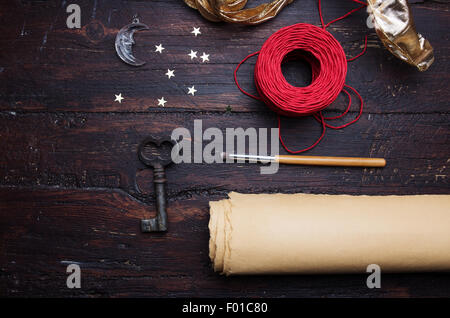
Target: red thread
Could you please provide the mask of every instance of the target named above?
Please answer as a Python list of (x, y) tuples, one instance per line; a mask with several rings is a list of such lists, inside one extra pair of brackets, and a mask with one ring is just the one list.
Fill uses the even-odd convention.
[[(319, 12), (322, 28), (310, 24), (300, 23), (282, 28), (271, 36), (264, 44), (260, 51), (250, 54), (239, 63), (234, 72), (234, 78), (237, 86), (241, 92), (248, 96), (261, 101), (278, 114), (279, 138), (282, 145), (288, 153), (300, 153), (312, 149), (321, 141), (325, 134), (326, 128), (339, 129), (346, 127), (354, 123), (360, 118), (363, 108), (363, 100), (357, 90), (345, 84), (347, 69), (347, 63), (354, 60), (366, 52), (367, 44), (367, 37), (366, 35), (364, 50), (353, 58), (347, 59), (341, 45), (326, 29), (331, 24), (344, 18), (366, 6), (366, 4), (358, 0), (351, 0), (363, 5), (326, 24), (324, 22), (321, 7), (321, 1), (319, 0)], [(322, 125), (322, 133), (315, 143), (308, 147), (297, 151), (290, 150), (282, 140), (280, 115), (294, 117), (312, 115)], [(281, 72), (281, 64), (289, 60), (303, 58), (311, 65), (312, 73), (312, 81), (310, 85), (305, 87), (295, 87), (288, 83)], [(237, 71), (244, 62), (259, 53), (255, 66), (254, 79), (256, 88), (259, 96), (253, 95), (243, 90), (237, 80)], [(342, 114), (331, 117), (324, 117), (322, 111), (336, 99), (340, 92), (344, 92), (347, 96), (349, 101), (346, 109)], [(349, 112), (352, 102), (351, 95), (349, 89), (360, 99), (360, 111), (356, 118), (345, 124), (338, 126), (333, 126), (325, 122), (341, 118)]]

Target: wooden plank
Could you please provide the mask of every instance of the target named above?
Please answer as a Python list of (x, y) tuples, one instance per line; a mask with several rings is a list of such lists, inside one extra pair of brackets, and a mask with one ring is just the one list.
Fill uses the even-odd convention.
[[(5, 296), (107, 296), (116, 297), (131, 296), (150, 297), (163, 296), (228, 297), (232, 296), (251, 297), (271, 296), (276, 297), (380, 297), (447, 296), (450, 276), (441, 274), (383, 275), (382, 290), (371, 290), (366, 288), (366, 275), (274, 276), (236, 277), (226, 278), (212, 272), (208, 259), (207, 198), (196, 197), (171, 203), (170, 212), (169, 232), (163, 235), (143, 234), (139, 232), (139, 219), (147, 214), (148, 207), (120, 191), (84, 190), (52, 190), (0, 189), (0, 233), (1, 241), (0, 295)], [(79, 264), (81, 269), (82, 289), (66, 288), (66, 267), (73, 262)]]
[[(276, 19), (255, 28), (211, 23), (201, 18), (197, 12), (187, 7), (180, 1), (159, 1), (133, 2), (127, 7), (119, 1), (101, 2), (95, 10), (91, 1), (81, 1), (83, 29), (70, 31), (65, 25), (66, 14), (59, 1), (44, 5), (26, 1), (24, 6), (14, 2), (3, 5), (10, 14), (2, 16), (3, 24), (10, 29), (0, 40), (2, 47), (2, 66), (0, 89), (0, 110), (29, 111), (116, 112), (158, 112), (157, 97), (170, 97), (165, 111), (220, 111), (231, 105), (236, 111), (245, 112), (269, 111), (265, 106), (241, 94), (233, 82), (232, 72), (241, 59), (260, 48), (266, 38), (281, 27), (298, 22), (319, 23), (315, 1), (295, 1)], [(365, 33), (369, 35), (369, 49), (366, 55), (350, 65), (347, 83), (356, 87), (366, 99), (367, 110), (374, 113), (409, 112), (446, 112), (449, 95), (446, 84), (450, 73), (448, 68), (449, 50), (446, 28), (448, 17), (447, 11), (434, 10), (437, 4), (429, 2), (415, 6), (417, 25), (435, 46), (437, 59), (430, 71), (421, 73), (392, 57), (382, 46), (373, 31), (365, 28), (366, 14), (362, 11), (330, 28), (350, 57), (360, 51)], [(130, 21), (136, 12), (151, 26), (151, 31), (136, 34), (136, 55), (149, 62), (144, 67), (134, 68), (121, 62), (114, 51), (114, 38), (119, 29)], [(341, 15), (353, 6), (350, 2), (345, 4), (329, 3), (324, 11), (326, 20)], [(254, 59), (242, 68), (239, 77), (244, 87), (254, 91), (252, 79)], [(191, 61), (187, 54), (191, 49), (212, 54), (210, 63)], [(196, 97), (186, 95), (188, 85), (195, 85), (198, 90)], [(169, 80), (163, 75), (169, 67), (176, 70), (176, 77)], [(201, 26), (202, 36), (194, 37), (190, 32), (194, 25)], [(166, 49), (163, 54), (154, 53), (154, 44), (163, 43)], [(126, 100), (121, 104), (114, 102), (114, 94), (122, 93)]]
[[(339, 131), (328, 130), (327, 134), (320, 146), (309, 153), (315, 155), (357, 156), (384, 157), (387, 161), (387, 167), (382, 169), (282, 166), (276, 175), (261, 175), (259, 166), (250, 164), (178, 164), (166, 170), (169, 180), (169, 196), (174, 199), (192, 193), (217, 191), (223, 194), (230, 190), (250, 192), (337, 192), (374, 194), (379, 193), (448, 193), (448, 159), (449, 115), (429, 114), (391, 114), (385, 115), (371, 114), (364, 117), (356, 124)], [(194, 120), (202, 120), (203, 130), (209, 127), (218, 127), (224, 134), (227, 127), (260, 128), (276, 126), (276, 120), (270, 112), (264, 116), (252, 113), (246, 114), (233, 113), (213, 114), (119, 114), (18, 114), (1, 114), (1, 152), (5, 154), (0, 160), (0, 184), (7, 186), (53, 186), (73, 188), (117, 188), (139, 196), (135, 186), (136, 182), (144, 193), (152, 192), (152, 172), (141, 165), (137, 158), (137, 146), (148, 135), (169, 137), (176, 127), (187, 127), (194, 138)], [(282, 131), (287, 143), (293, 149), (311, 144), (320, 133), (320, 126), (312, 119), (284, 119)]]

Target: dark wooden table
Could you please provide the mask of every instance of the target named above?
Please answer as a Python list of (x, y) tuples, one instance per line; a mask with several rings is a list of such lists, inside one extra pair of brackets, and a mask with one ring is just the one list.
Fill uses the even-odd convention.
[[(237, 277), (227, 278), (212, 272), (208, 256), (208, 201), (225, 198), (231, 190), (248, 193), (283, 192), (370, 194), (449, 194), (449, 109), (449, 7), (447, 2), (429, 1), (411, 1), (417, 27), (434, 45), (436, 61), (427, 72), (421, 73), (396, 59), (386, 51), (372, 30), (366, 29), (366, 12), (359, 12), (329, 28), (351, 57), (361, 51), (364, 35), (368, 33), (368, 52), (349, 66), (347, 82), (359, 90), (366, 102), (364, 113), (358, 123), (343, 130), (328, 132), (322, 143), (307, 154), (384, 157), (389, 161), (386, 169), (355, 169), (282, 166), (276, 175), (262, 176), (257, 165), (205, 164), (180, 164), (167, 169), (170, 229), (167, 234), (141, 234), (139, 220), (155, 213), (151, 170), (145, 169), (137, 159), (137, 146), (147, 135), (168, 136), (175, 127), (193, 128), (193, 119), (203, 119), (203, 127), (276, 127), (276, 116), (264, 105), (241, 94), (235, 86), (232, 77), (235, 66), (243, 57), (259, 48), (267, 37), (281, 27), (300, 22), (319, 24), (316, 0), (298, 0), (285, 9), (276, 19), (256, 27), (209, 23), (180, 0), (138, 1), (76, 1), (82, 8), (82, 29), (66, 28), (66, 1), (17, 1), (3, 1), (0, 7), (0, 216), (0, 296), (222, 296), (331, 297), (450, 296), (450, 276), (446, 274), (415, 274), (383, 275), (381, 290), (366, 288), (366, 275)], [(135, 55), (147, 61), (145, 66), (136, 69), (121, 62), (114, 51), (114, 39), (119, 29), (130, 21), (136, 12), (151, 31), (136, 33)], [(320, 128), (312, 118), (284, 120), (284, 134), (289, 145), (300, 147), (311, 143), (320, 134)], [(324, 4), (325, 19), (329, 21), (355, 7), (350, 1), (326, 0)], [(79, 263), (82, 273), (82, 289), (66, 288), (66, 268), (69, 263)], [(307, 82), (307, 69), (301, 63), (288, 66), (285, 71), (292, 81)], [(250, 60), (240, 71), (241, 84), (253, 92), (252, 72), (255, 60)], [(190, 50), (210, 53), (210, 62), (202, 63), (187, 56)], [(341, 97), (329, 108), (331, 113), (342, 108), (345, 101)], [(154, 53), (154, 45), (161, 43), (166, 47), (163, 54)], [(177, 76), (169, 81), (164, 74), (169, 66)], [(194, 26), (200, 27), (202, 34), (195, 38), (190, 32)], [(192, 84), (199, 92), (193, 97), (185, 92)], [(122, 103), (114, 102), (114, 95), (121, 93), (125, 99)], [(156, 105), (162, 95), (168, 102), (164, 108)], [(143, 193), (135, 192), (137, 184)], [(355, 106), (350, 116), (357, 115)]]

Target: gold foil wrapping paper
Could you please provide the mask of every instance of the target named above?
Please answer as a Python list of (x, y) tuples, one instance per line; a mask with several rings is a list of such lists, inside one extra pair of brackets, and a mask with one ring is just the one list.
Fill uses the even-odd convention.
[[(416, 67), (421, 71), (425, 71), (434, 61), (433, 49), (428, 41), (421, 35), (416, 32), (415, 26), (409, 5), (407, 0), (368, 0), (368, 11), (371, 16), (377, 34), (387, 49), (394, 55), (404, 61)], [(248, 0), (183, 0), (186, 4), (200, 12), (202, 16), (211, 21), (216, 22), (223, 21), (231, 23), (237, 23), (251, 25), (259, 24), (273, 18), (285, 7), (294, 0), (277, 0), (259, 5), (253, 8), (245, 8)]]
[(277, 0), (267, 3), (262, 4), (253, 8), (244, 8), (247, 3), (247, 0), (184, 0), (189, 6), (197, 10), (207, 19), (214, 22), (223, 21), (232, 23), (249, 24), (247, 25), (259, 24), (268, 20), (274, 17), (287, 5), (294, 0)]
[(387, 49), (394, 55), (404, 61), (416, 67), (421, 71), (427, 70), (434, 60), (433, 49), (428, 41), (422, 35), (417, 33), (415, 27), (412, 15), (407, 0), (368, 0), (368, 11), (372, 18), (377, 34)]

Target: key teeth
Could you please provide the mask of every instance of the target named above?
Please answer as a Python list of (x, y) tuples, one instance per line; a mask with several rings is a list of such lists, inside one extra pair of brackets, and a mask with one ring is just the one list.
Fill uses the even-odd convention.
[(163, 232), (167, 231), (167, 227), (161, 225), (157, 222), (157, 218), (153, 218), (151, 219), (147, 219), (141, 220), (141, 230), (143, 233), (156, 232)]

